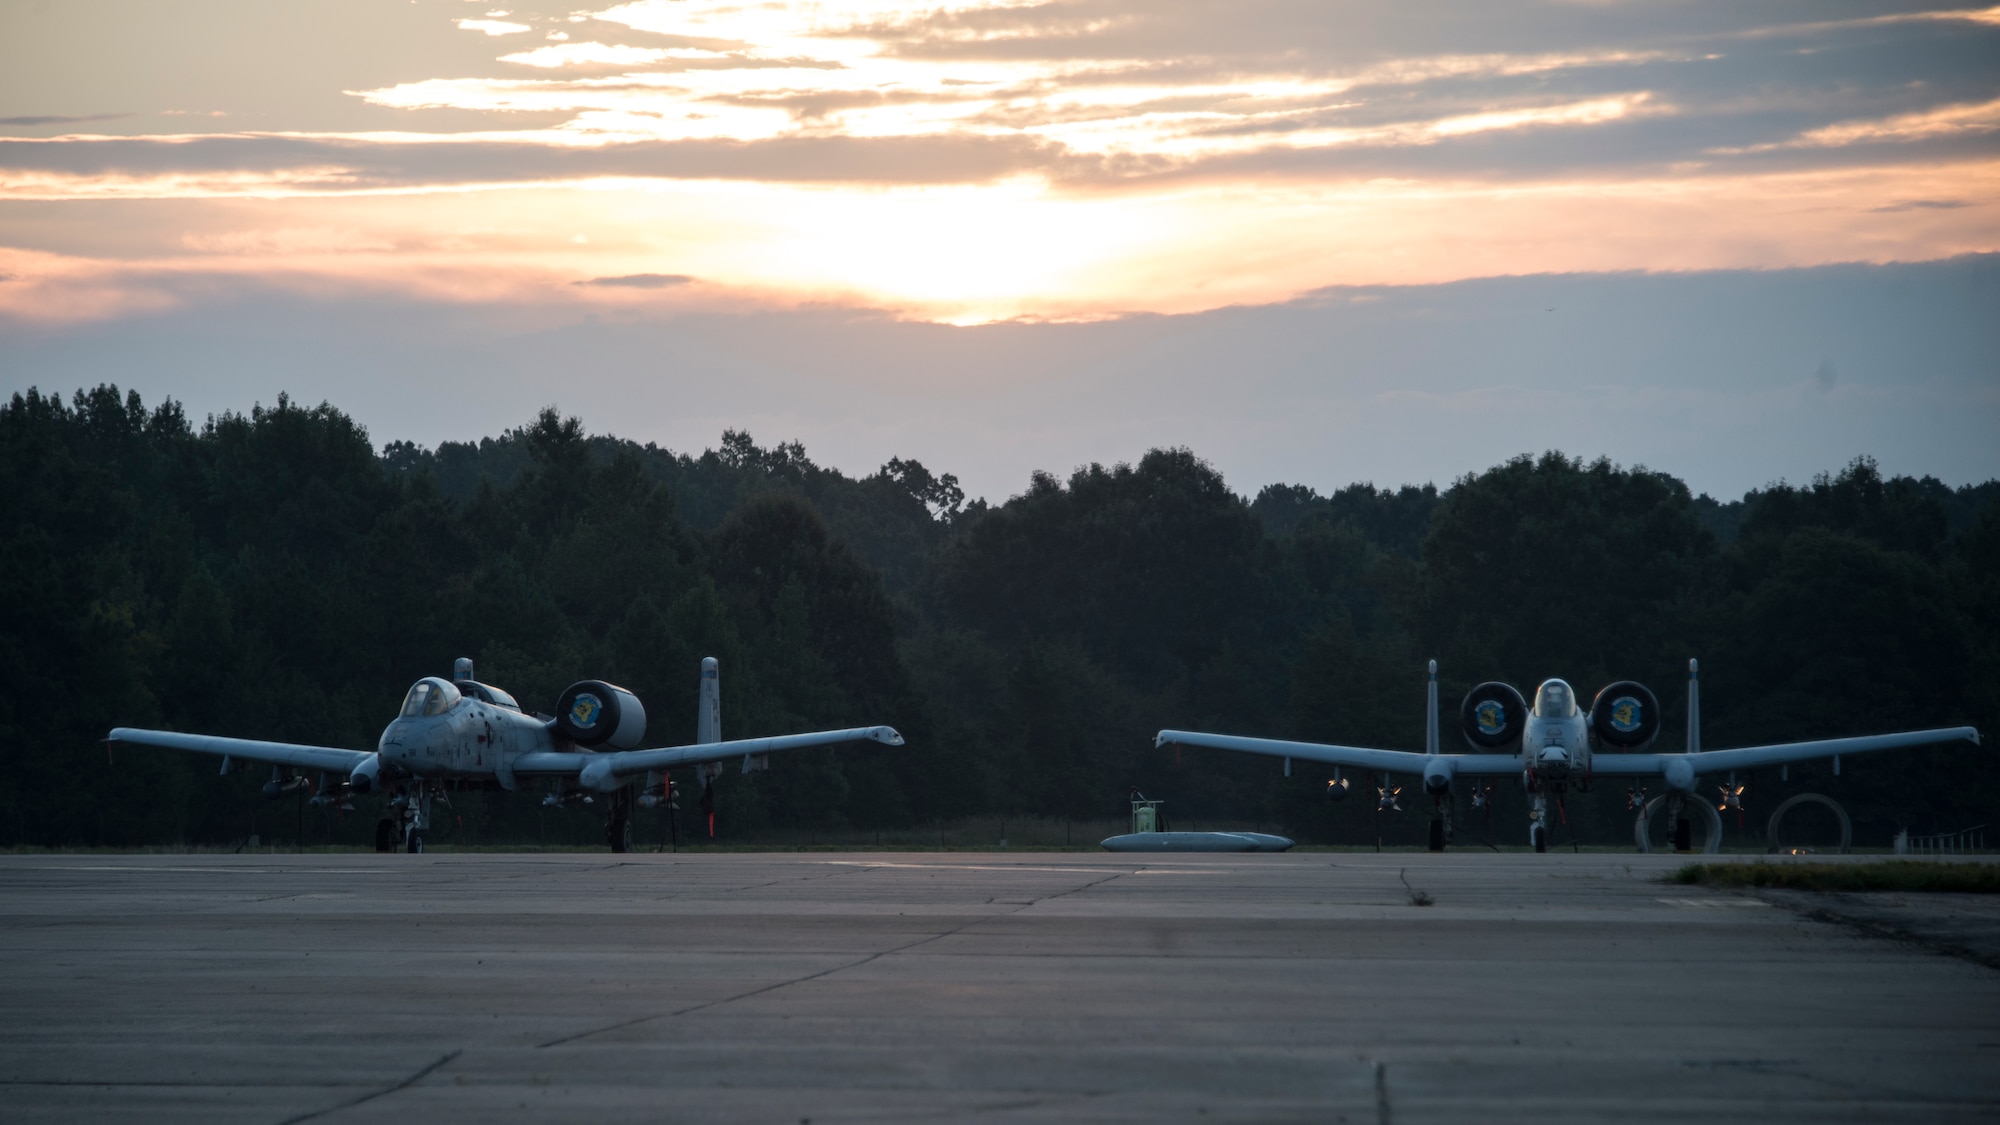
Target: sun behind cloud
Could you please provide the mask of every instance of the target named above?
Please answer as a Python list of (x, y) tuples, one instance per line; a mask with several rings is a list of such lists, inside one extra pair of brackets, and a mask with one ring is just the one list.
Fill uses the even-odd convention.
[[(1832, 21), (1757, 23), (1757, 13), (1724, 7), (1667, 11), (1530, 6), (1504, 15), (1470, 4), (1439, 12), (1273, 0), (1233, 12), (1094, 2), (852, 0), (803, 6), (717, 0), (638, 0), (597, 11), (515, 6), (425, 10), (489, 48), (486, 65), (347, 87), (347, 97), (408, 127), (362, 131), (64, 132), (92, 115), (20, 114), (39, 133), (0, 139), (0, 209), (28, 202), (99, 207), (101, 230), (132, 228), (124, 241), (36, 239), (36, 256), (0, 294), (0, 309), (46, 316), (45, 283), (153, 292), (196, 273), (293, 278), (463, 294), (544, 292), (559, 301), (802, 301), (865, 305), (955, 323), (1014, 318), (1076, 319), (1276, 301), (1328, 285), (1439, 281), (1496, 274), (1913, 260), (1997, 248), (2000, 78), (1976, 61), (2000, 38), (2000, 9), (1885, 11)], [(354, 243), (336, 252), (272, 232), (353, 231)], [(700, 277), (700, 287), (577, 283), (620, 277)], [(193, 240), (160, 241), (139, 227), (174, 213)], [(1836, 79), (1839, 96), (1807, 96)]]

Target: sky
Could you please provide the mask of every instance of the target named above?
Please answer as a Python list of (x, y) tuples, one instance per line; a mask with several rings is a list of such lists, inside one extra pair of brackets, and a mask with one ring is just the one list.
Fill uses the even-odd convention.
[(114, 382), (206, 414), (291, 395), (347, 409), (381, 442), (462, 440), (499, 432), (553, 403), (597, 430), (696, 451), (733, 426), (855, 473), (913, 455), (994, 500), (1024, 489), (1029, 475), (1185, 444), (1247, 494), (1266, 483), (1445, 482), (1517, 454), (1552, 448), (1665, 470), (1719, 496), (1835, 468), (1857, 455), (1958, 484), (2000, 476), (2000, 8), (1880, 3), (1487, 2), (868, 0), (803, 4), (649, 0), (595, 7), (440, 0), (13, 0), (0, 7), (0, 393)]

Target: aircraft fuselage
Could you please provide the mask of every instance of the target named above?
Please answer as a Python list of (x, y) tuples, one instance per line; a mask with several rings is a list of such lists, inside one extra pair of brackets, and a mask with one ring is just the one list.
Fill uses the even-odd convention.
[[(492, 777), (505, 772), (521, 754), (557, 749), (547, 722), (517, 710), (452, 689), (442, 708), (434, 713), (402, 714), (390, 722), (379, 739), (377, 752), (383, 764), (402, 772), (427, 777)], [(437, 691), (451, 684), (432, 677), (419, 683)]]
[(1522, 728), (1521, 757), (1524, 776), (1532, 788), (1542, 782), (1560, 785), (1587, 777), (1590, 770), (1590, 745), (1587, 715), (1578, 707), (1573, 690), (1563, 680), (1553, 679), (1541, 684)]

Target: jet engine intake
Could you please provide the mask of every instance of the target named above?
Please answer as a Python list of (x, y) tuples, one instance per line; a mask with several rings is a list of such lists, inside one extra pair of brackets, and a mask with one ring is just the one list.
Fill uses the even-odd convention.
[(1499, 682), (1486, 682), (1476, 686), (1467, 695), (1461, 705), (1461, 729), (1468, 742), (1478, 751), (1509, 751), (1520, 741), (1528, 711), (1527, 703), (1519, 691), (1510, 685)]
[(1640, 751), (1650, 745), (1658, 735), (1661, 724), (1660, 708), (1656, 695), (1642, 684), (1630, 680), (1612, 683), (1597, 693), (1589, 712), (1589, 729), (1601, 745), (1624, 751)]
[(560, 695), (555, 711), (555, 730), (576, 745), (589, 747), (606, 746), (621, 750), (636, 749), (644, 739), (646, 721), (643, 706), (635, 695), (625, 689), (600, 681), (583, 681), (571, 686)]

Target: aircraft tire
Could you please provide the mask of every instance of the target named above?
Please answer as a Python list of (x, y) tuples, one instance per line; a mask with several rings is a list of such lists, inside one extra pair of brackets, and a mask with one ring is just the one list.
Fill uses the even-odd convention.
[(1691, 820), (1686, 817), (1678, 817), (1675, 822), (1672, 836), (1674, 852), (1687, 853), (1692, 851), (1692, 843)]
[(407, 849), (409, 854), (421, 854), (424, 850), (425, 834), (421, 831), (413, 830), (410, 834)]
[(386, 817), (378, 821), (375, 831), (375, 851), (379, 853), (386, 853), (395, 851), (395, 823)]
[(1445, 850), (1444, 825), (1442, 819), (1435, 819), (1430, 820), (1428, 850), (1432, 852), (1441, 852)]
[(607, 832), (608, 842), (613, 853), (626, 853), (631, 851), (633, 840), (632, 826), (628, 816), (621, 815), (611, 819)]
[(1547, 852), (1547, 833), (1544, 827), (1538, 825), (1533, 828), (1532, 833), (1534, 851), (1539, 854)]

